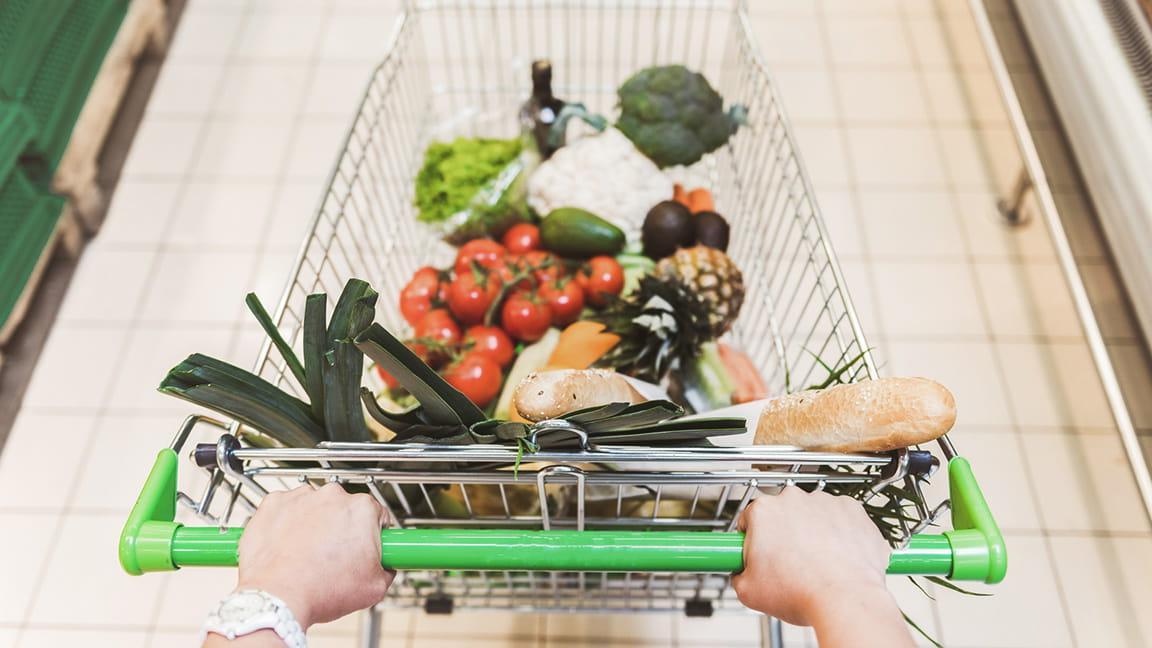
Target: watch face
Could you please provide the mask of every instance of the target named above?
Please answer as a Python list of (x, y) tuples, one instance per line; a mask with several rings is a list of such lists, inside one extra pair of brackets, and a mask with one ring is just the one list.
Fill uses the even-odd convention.
[(221, 607), (218, 614), (223, 622), (238, 622), (252, 618), (263, 610), (269, 603), (257, 593), (240, 593), (228, 599)]

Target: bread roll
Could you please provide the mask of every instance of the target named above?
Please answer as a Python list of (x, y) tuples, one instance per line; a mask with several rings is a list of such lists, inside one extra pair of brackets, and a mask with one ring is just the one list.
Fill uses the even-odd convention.
[(520, 415), (532, 422), (555, 418), (576, 410), (617, 402), (636, 403), (642, 402), (646, 399), (623, 377), (610, 370), (600, 369), (564, 370), (534, 372), (525, 377), (517, 387), (513, 397), (513, 405)]
[(956, 410), (953, 395), (940, 384), (926, 378), (883, 378), (856, 383), (839, 385), (822, 390), (795, 393), (768, 402), (759, 418), (754, 443), (761, 445), (793, 445), (809, 450), (837, 452), (876, 452), (892, 450), (933, 440), (948, 432), (955, 422)]

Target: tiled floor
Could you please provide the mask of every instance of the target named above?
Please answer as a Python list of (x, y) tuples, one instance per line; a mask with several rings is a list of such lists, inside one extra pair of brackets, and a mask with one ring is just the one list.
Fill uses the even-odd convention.
[[(753, 22), (785, 97), (861, 316), (888, 373), (932, 375), (954, 389), (961, 407), (955, 442), (972, 460), (1009, 541), (1009, 578), (986, 599), (930, 588), (931, 600), (901, 579), (892, 583), (906, 611), (943, 644), (960, 648), (1152, 645), (1152, 624), (1142, 611), (1152, 602), (1152, 538), (1042, 226), (1006, 229), (994, 209), (993, 176), (1012, 160), (980, 154), (980, 136), (1003, 127), (990, 90), (969, 104), (959, 75), (987, 75), (963, 2), (951, 0), (753, 0)], [(0, 568), (0, 646), (191, 646), (205, 606), (230, 587), (230, 571), (193, 571), (131, 579), (121, 573), (114, 559), (116, 536), (150, 454), (167, 441), (185, 408), (151, 390), (178, 355), (197, 349), (248, 364), (255, 353), (253, 330), (241, 318), (241, 297), (250, 288), (274, 302), (362, 81), (383, 47), (397, 3), (380, 0), (191, 0), (102, 231), (86, 253), (0, 462), (0, 545), (9, 558)], [(750, 617), (695, 620), (666, 616), (457, 615), (447, 618), (388, 613), (385, 646), (756, 645), (758, 624)], [(357, 620), (349, 619), (318, 631), (313, 646), (352, 646)], [(811, 642), (809, 633), (789, 629), (790, 647)], [(950, 43), (944, 28), (962, 37)]]

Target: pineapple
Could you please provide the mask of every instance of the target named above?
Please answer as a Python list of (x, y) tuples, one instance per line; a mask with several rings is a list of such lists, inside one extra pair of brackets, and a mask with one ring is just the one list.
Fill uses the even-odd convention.
[(649, 382), (660, 383), (670, 370), (683, 367), (699, 352), (702, 344), (712, 339), (712, 326), (709, 316), (709, 308), (702, 299), (678, 281), (647, 275), (640, 279), (637, 288), (626, 297), (615, 299), (595, 317), (605, 325), (605, 330), (620, 336), (620, 341), (596, 364)]
[(678, 249), (674, 254), (659, 261), (655, 271), (656, 276), (669, 280), (677, 281), (690, 291), (694, 292), (707, 307), (709, 324), (711, 328), (711, 337), (718, 337), (730, 329), (739, 313), (745, 294), (742, 273), (729, 256), (721, 250), (704, 246)]

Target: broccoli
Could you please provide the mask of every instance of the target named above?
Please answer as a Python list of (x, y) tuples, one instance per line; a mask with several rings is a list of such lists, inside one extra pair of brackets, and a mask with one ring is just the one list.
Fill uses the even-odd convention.
[(661, 167), (694, 164), (706, 154), (722, 146), (743, 122), (746, 111), (742, 106), (733, 106), (727, 113), (723, 109), (723, 100), (703, 75), (680, 65), (645, 68), (625, 81), (618, 90), (621, 113), (617, 126), (639, 150)]

